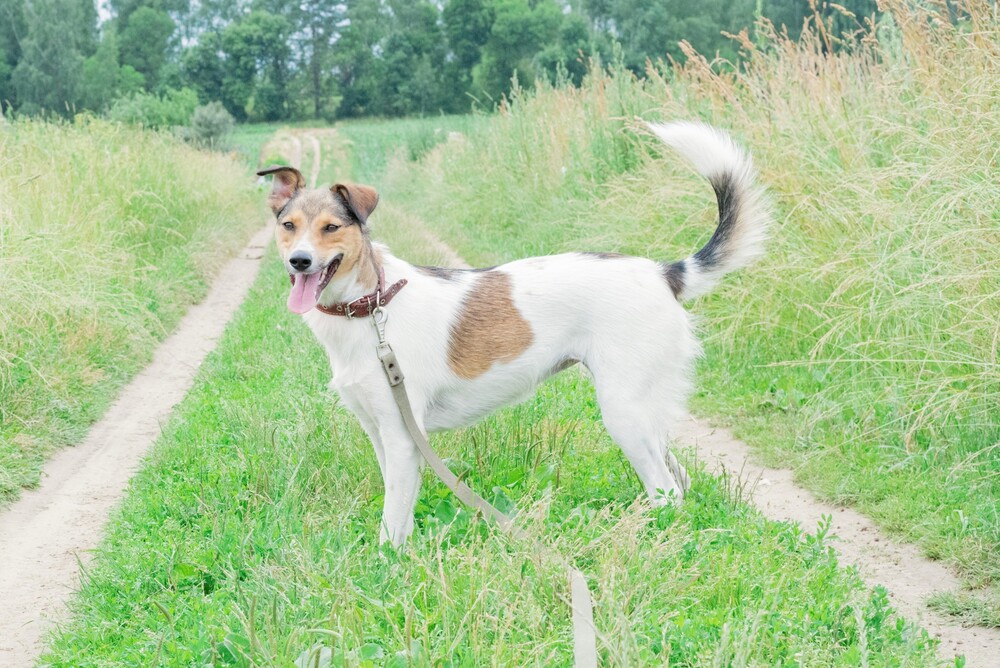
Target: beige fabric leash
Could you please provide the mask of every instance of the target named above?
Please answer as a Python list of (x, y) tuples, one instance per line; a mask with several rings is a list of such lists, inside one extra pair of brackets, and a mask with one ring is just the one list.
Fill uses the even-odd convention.
[(571, 586), (571, 600), (574, 646), (574, 665), (578, 668), (597, 668), (596, 629), (593, 621), (592, 596), (583, 574), (558, 553), (532, 538), (514, 523), (512, 519), (481, 497), (455, 475), (432, 449), (414, 416), (404, 384), (404, 376), (394, 353), (385, 338), (386, 312), (379, 306), (370, 314), (378, 335), (377, 355), (381, 362), (396, 402), (409, 432), (423, 457), (434, 472), (463, 503), (479, 511), (487, 518), (492, 520), (506, 532), (516, 538), (531, 541), (537, 552), (547, 555), (564, 564), (569, 571)]

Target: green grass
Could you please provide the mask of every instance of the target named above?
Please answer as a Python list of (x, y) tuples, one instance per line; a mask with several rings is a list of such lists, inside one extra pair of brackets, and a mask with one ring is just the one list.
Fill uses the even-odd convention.
[(234, 151), (245, 163), (254, 168), (258, 167), (263, 147), (282, 125), (271, 123), (259, 123), (255, 124), (240, 124), (236, 125), (226, 141), (233, 147)]
[[(377, 546), (382, 484), (373, 451), (353, 417), (325, 389), (329, 374), (325, 356), (302, 322), (284, 309), (287, 278), (271, 250), (258, 282), (134, 481), (72, 605), (73, 619), (53, 635), (42, 664), (54, 666), (159, 665), (289, 665), (311, 652), (326, 652), (331, 665), (570, 665), (572, 654), (567, 578), (559, 564), (541, 562), (529, 545), (510, 540), (472, 517), (427, 473), (417, 508), (417, 531), (402, 554)], [(592, 387), (583, 374), (566, 372), (545, 385), (532, 401), (500, 412), (476, 427), (435, 437), (434, 445), (466, 479), (504, 509), (516, 510), (521, 526), (573, 559), (591, 580), (602, 660), (612, 665), (931, 665), (933, 642), (921, 631), (893, 615), (883, 590), (867, 591), (853, 572), (838, 568), (823, 527), (813, 536), (790, 524), (768, 522), (725, 483), (693, 468), (693, 489), (681, 507), (653, 511), (636, 502), (642, 487), (601, 426)], [(371, 218), (377, 235), (416, 263), (439, 261), (417, 241), (407, 220), (388, 207)]]
[(998, 78), (997, 19), (988, 5), (971, 3), (962, 29), (892, 4), (896, 28), (881, 31), (881, 38), (831, 56), (814, 29), (798, 45), (775, 36), (762, 43), (740, 74), (720, 74), (699, 58), (638, 82), (625, 71), (593, 75), (581, 90), (542, 87), (516, 95), (499, 115), (477, 124), (465, 142), (440, 145), (417, 162), (391, 161), (379, 182), (384, 202), (401, 203), (432, 226), (471, 263), (487, 266), (522, 256), (576, 250), (610, 250), (670, 260), (688, 255), (707, 240), (715, 221), (714, 198), (708, 185), (630, 119), (695, 118), (728, 128), (750, 149), (777, 205), (777, 221), (766, 257), (754, 267), (727, 278), (716, 293), (690, 306), (700, 319), (707, 354), (699, 367), (694, 409), (734, 427), (770, 463), (795, 468), (798, 480), (828, 500), (858, 507), (897, 537), (918, 543), (929, 556), (946, 560), (962, 572), (971, 590), (937, 607), (994, 624), (1000, 617), (1000, 369), (997, 356), (1000, 327), (1000, 199), (996, 181), (1000, 118)]
[(341, 123), (336, 127), (351, 143), (349, 152), (353, 177), (361, 183), (376, 183), (384, 176), (387, 166), (392, 160), (415, 161), (421, 159), (436, 146), (449, 142), (461, 142), (465, 136), (483, 124), (485, 117), (476, 115), (459, 116), (434, 116), (387, 121), (381, 120), (360, 120)]
[(169, 333), (187, 309), (204, 295), (217, 264), (238, 248), (261, 219), (259, 197), (241, 169), (224, 156), (196, 151), (166, 136), (96, 121), (58, 124), (21, 120), (0, 125), (0, 434), (0, 506), (17, 497), (22, 488), (36, 485), (44, 459), (55, 448), (77, 442), (108, 406), (119, 388), (150, 359), (155, 345)]

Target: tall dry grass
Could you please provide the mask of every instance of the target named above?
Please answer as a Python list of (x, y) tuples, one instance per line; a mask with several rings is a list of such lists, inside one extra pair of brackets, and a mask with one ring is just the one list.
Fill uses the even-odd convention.
[(107, 405), (116, 389), (151, 357), (153, 346), (171, 330), (190, 304), (202, 297), (218, 263), (242, 244), (249, 230), (262, 223), (251, 178), (228, 157), (192, 150), (169, 137), (82, 118), (74, 125), (25, 120), (0, 125), (0, 503), (16, 496), (22, 486), (35, 484), (46, 451), (75, 441)]

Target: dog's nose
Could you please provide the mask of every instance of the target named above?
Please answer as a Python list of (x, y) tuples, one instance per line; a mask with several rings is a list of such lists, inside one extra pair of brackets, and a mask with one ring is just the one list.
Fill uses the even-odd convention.
[(301, 251), (299, 251), (292, 254), (289, 259), (289, 262), (293, 268), (299, 271), (304, 271), (310, 267), (312, 263), (312, 259), (309, 254)]

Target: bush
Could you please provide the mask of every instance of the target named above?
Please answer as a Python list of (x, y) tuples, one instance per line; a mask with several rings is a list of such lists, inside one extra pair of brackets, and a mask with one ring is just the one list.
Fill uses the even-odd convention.
[(140, 92), (114, 101), (107, 115), (110, 120), (157, 129), (164, 129), (176, 126), (189, 126), (198, 103), (197, 94), (190, 87), (181, 89), (169, 89), (162, 95)]
[(220, 102), (214, 101), (196, 108), (191, 119), (191, 126), (187, 134), (187, 140), (198, 146), (208, 148), (221, 148), (234, 125), (234, 118)]

